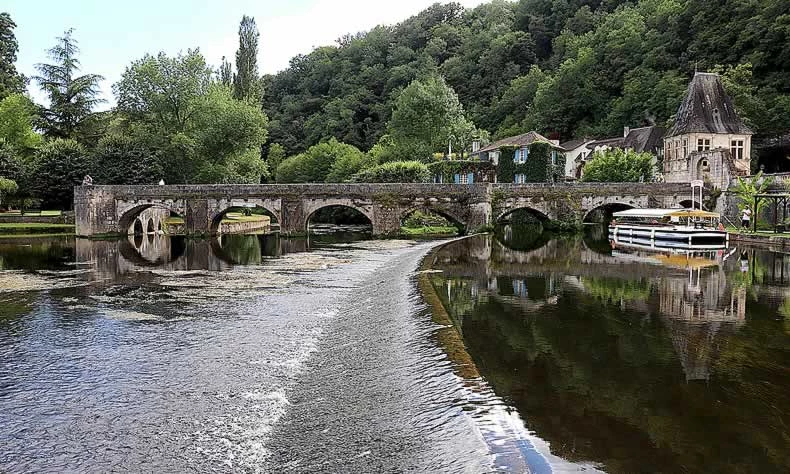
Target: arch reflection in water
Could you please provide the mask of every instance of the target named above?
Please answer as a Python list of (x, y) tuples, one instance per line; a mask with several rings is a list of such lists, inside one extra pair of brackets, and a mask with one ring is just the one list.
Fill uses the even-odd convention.
[(783, 419), (790, 408), (790, 380), (784, 375), (790, 368), (790, 337), (783, 314), (790, 292), (784, 275), (790, 268), (785, 260), (760, 251), (715, 252), (668, 258), (639, 252), (614, 252), (586, 237), (556, 239), (518, 251), (487, 235), (449, 244), (435, 254), (429, 279), (479, 370), (498, 395), (508, 401), (536, 434), (550, 443), (553, 453), (569, 460), (600, 463), (607, 472), (786, 472), (790, 466), (786, 448)]

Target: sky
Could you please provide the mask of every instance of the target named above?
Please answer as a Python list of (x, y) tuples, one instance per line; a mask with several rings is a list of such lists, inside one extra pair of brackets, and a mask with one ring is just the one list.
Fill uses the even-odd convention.
[[(170, 56), (198, 46), (210, 65), (218, 66), (223, 55), (233, 62), (238, 44), (238, 24), (244, 14), (254, 17), (261, 33), (258, 62), (261, 73), (275, 73), (286, 68), (292, 56), (309, 53), (315, 47), (333, 44), (343, 34), (366, 31), (379, 24), (395, 24), (434, 4), (436, 0), (138, 0), (131, 1), (92, 0), (4, 0), (0, 11), (8, 11), (17, 25), (15, 32), (19, 45), (17, 69), (28, 77), (36, 74), (35, 64), (48, 61), (46, 52), (67, 28), (74, 28), (73, 36), (79, 41), (82, 72), (100, 74), (106, 78), (101, 84), (102, 96), (106, 101), (102, 109), (113, 106), (112, 84), (118, 81), (125, 68), (134, 60), (163, 51)], [(27, 88), (36, 102), (47, 103), (34, 80)], [(469, 8), (481, 4), (484, 0), (455, 0)]]

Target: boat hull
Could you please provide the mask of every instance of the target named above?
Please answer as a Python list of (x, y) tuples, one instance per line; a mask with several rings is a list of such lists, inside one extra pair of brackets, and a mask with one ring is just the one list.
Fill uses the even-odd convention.
[(676, 227), (656, 226), (634, 226), (617, 224), (619, 225), (609, 226), (609, 233), (610, 239), (625, 241), (632, 239), (682, 242), (687, 244), (710, 245), (725, 245), (728, 241), (729, 237), (727, 232), (723, 230), (713, 229), (709, 228), (697, 229), (690, 227), (674, 226)]

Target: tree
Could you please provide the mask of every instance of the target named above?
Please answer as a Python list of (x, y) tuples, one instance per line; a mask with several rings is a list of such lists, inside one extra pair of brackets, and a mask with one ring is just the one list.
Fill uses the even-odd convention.
[(95, 171), (93, 175), (96, 184), (156, 184), (163, 176), (162, 167), (156, 154), (144, 143), (129, 136), (109, 135), (104, 137), (99, 141), (94, 154)]
[(343, 181), (350, 178), (350, 175), (358, 171), (357, 166), (364, 166), (366, 159), (363, 153), (354, 146), (342, 143), (333, 138), (328, 141), (320, 143), (311, 147), (304, 153), (287, 158), (279, 165), (276, 171), (276, 181), (283, 183), (318, 182), (330, 182)]
[(0, 100), (12, 94), (20, 94), (24, 92), (27, 80), (24, 76), (18, 73), (15, 66), (18, 50), (18, 44), (13, 31), (16, 25), (7, 12), (0, 12)]
[(73, 190), (74, 186), (80, 185), (85, 175), (92, 170), (92, 162), (87, 152), (83, 146), (73, 139), (54, 139), (43, 146), (39, 149), (36, 157), (34, 173), (35, 187), (36, 194), (42, 199), (42, 208), (67, 210), (73, 207)]
[(0, 176), (0, 206), (1, 208), (6, 196), (13, 194), (17, 192), (18, 188), (17, 183), (13, 180)]
[(113, 86), (118, 104), (118, 110), (130, 119), (154, 125), (166, 134), (182, 132), (186, 129), (198, 103), (197, 99), (207, 93), (212, 80), (212, 72), (199, 50), (195, 49), (171, 58), (161, 51), (156, 57), (147, 55), (128, 66), (122, 75), (121, 80)]
[(408, 153), (415, 159), (428, 160), (432, 153), (446, 149), (450, 142), (470, 142), (469, 138), (475, 127), (465, 118), (463, 109), (457, 96), (441, 77), (432, 76), (425, 79), (413, 81), (398, 97), (389, 126), (390, 135), (396, 147)]
[(756, 220), (766, 205), (768, 204), (768, 200), (764, 199), (758, 201), (757, 208), (754, 208), (755, 196), (759, 194), (765, 193), (768, 188), (773, 182), (773, 177), (763, 178), (763, 172), (759, 171), (755, 176), (743, 178), (737, 176), (737, 184), (730, 190), (739, 197), (739, 202), (738, 206), (741, 211), (748, 208), (752, 211), (752, 218)]
[(359, 173), (354, 177), (354, 181), (364, 183), (422, 183), (430, 181), (430, 173), (428, 168), (424, 163), (417, 161), (397, 161), (384, 163), (363, 171)]
[(21, 94), (10, 94), (0, 101), (0, 140), (5, 141), (18, 155), (29, 155), (42, 141), (42, 137), (32, 129), (36, 109), (33, 103), (25, 96)]
[(239, 47), (236, 53), (236, 65), (237, 71), (233, 80), (233, 93), (235, 99), (250, 101), (254, 103), (260, 103), (262, 93), (260, 79), (258, 73), (257, 61), (259, 33), (254, 18), (244, 15), (240, 23), (238, 34), (239, 34)]
[(259, 184), (268, 173), (266, 164), (261, 158), (261, 146), (265, 143), (267, 136), (267, 119), (259, 106), (233, 99), (229, 90), (216, 84), (204, 95), (196, 100), (194, 113), (190, 120), (186, 133), (196, 141), (195, 156), (198, 166), (198, 171), (194, 181), (202, 183), (236, 183)]
[(225, 56), (223, 56), (219, 71), (219, 77), (220, 83), (229, 89), (233, 87), (233, 78), (232, 67), (231, 63), (226, 60)]
[(271, 143), (269, 147), (266, 160), (269, 169), (273, 171), (276, 170), (279, 165), (286, 157), (286, 153), (284, 147), (278, 143)]
[(78, 138), (80, 126), (91, 116), (93, 108), (104, 100), (98, 97), (99, 91), (99, 82), (105, 78), (95, 74), (76, 75), (80, 70), (80, 64), (77, 58), (79, 51), (76, 40), (72, 38), (73, 29), (69, 29), (58, 40), (57, 44), (47, 52), (53, 63), (49, 64), (43, 63), (35, 65), (40, 74), (34, 78), (48, 97), (50, 102), (49, 107), (43, 110), (43, 120), (42, 127), (47, 136), (59, 138)]
[(623, 150), (619, 148), (598, 152), (584, 165), (582, 180), (586, 182), (638, 182), (643, 181), (647, 182), (652, 180), (654, 171), (653, 156), (648, 153), (637, 153), (632, 150)]

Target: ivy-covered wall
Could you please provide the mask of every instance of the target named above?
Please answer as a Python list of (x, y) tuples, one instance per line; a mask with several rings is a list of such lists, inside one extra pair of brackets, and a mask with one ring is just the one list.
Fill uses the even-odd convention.
[(557, 152), (556, 161), (553, 166), (551, 162), (552, 146), (546, 142), (535, 142), (529, 146), (529, 155), (524, 163), (514, 163), (516, 147), (510, 146), (500, 148), (500, 157), (497, 172), (497, 180), (501, 183), (513, 183), (516, 174), (524, 174), (526, 182), (536, 183), (560, 181), (564, 175), (565, 157), (562, 153)]
[(432, 176), (442, 176), (442, 183), (453, 183), (455, 174), (463, 174), (474, 173), (474, 183), (483, 182), (494, 182), (495, 167), (492, 162), (473, 160), (445, 160), (428, 164), (428, 168)]

